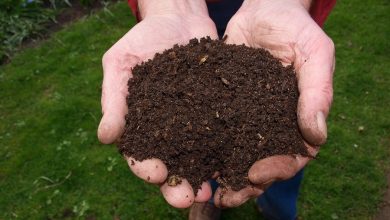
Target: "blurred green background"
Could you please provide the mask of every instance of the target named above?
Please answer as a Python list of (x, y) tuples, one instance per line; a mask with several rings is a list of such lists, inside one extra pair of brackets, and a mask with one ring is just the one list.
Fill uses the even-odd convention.
[[(158, 188), (147, 184), (133, 176), (114, 146), (102, 146), (97, 140), (96, 131), (100, 118), (100, 94), (102, 77), (101, 58), (105, 51), (136, 23), (126, 3), (120, 2), (71, 24), (30, 48), (25, 48), (12, 57), (11, 62), (0, 67), (0, 219), (173, 219), (185, 219), (188, 211), (171, 208), (160, 195)], [(325, 26), (325, 30), (335, 43), (337, 62), (334, 80), (334, 103), (329, 119), (329, 138), (316, 160), (307, 167), (299, 201), (299, 214), (302, 219), (369, 219), (375, 216), (380, 206), (383, 194), (386, 189), (386, 172), (389, 168), (390, 126), (390, 57), (390, 24), (389, 2), (385, 0), (364, 0), (338, 1)], [(258, 219), (259, 215), (251, 201), (243, 206), (225, 211), (222, 219)]]

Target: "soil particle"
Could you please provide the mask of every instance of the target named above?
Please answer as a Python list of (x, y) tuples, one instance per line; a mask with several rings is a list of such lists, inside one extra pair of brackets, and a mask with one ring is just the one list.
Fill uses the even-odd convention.
[(175, 186), (181, 183), (182, 181), (180, 177), (176, 175), (175, 175), (168, 177), (167, 184), (168, 182), (168, 186)]
[(266, 50), (250, 48), (243, 45), (228, 45), (221, 41), (202, 38), (200, 41), (194, 39), (184, 46), (176, 46), (133, 68), (133, 76), (128, 83), (130, 94), (127, 98), (128, 109), (125, 131), (118, 146), (121, 153), (141, 161), (150, 158), (160, 158), (168, 168), (168, 186), (180, 184), (182, 178), (187, 179), (196, 193), (204, 181), (210, 180), (215, 172), (219, 173), (218, 182), (224, 187), (239, 190), (251, 184), (246, 177), (249, 169), (255, 161), (274, 155), (300, 155), (309, 156), (298, 128), (296, 110), (299, 95), (296, 76), (292, 66), (285, 67)]

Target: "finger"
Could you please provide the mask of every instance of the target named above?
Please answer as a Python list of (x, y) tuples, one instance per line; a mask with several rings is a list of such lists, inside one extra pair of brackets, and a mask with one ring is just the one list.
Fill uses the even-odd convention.
[(284, 180), (292, 178), (299, 171), (304, 168), (311, 159), (315, 157), (318, 152), (318, 148), (313, 147), (305, 142), (305, 146), (310, 157), (298, 155), (278, 155), (269, 157), (255, 162), (249, 170), (248, 177), (251, 182), (256, 185), (260, 184), (261, 185), (266, 186), (277, 180)]
[(126, 157), (126, 159), (131, 170), (136, 176), (150, 183), (157, 184), (163, 183), (166, 180), (168, 173), (167, 169), (165, 165), (161, 160), (157, 159), (149, 159), (141, 161), (137, 161), (134, 159), (130, 157)]
[(175, 186), (169, 186), (168, 183), (164, 183), (160, 188), (161, 191), (166, 201), (172, 206), (176, 208), (187, 208), (191, 206), (193, 204), (194, 200), (194, 195), (192, 187), (190, 185), (187, 180), (183, 179), (181, 183)]
[(310, 161), (314, 158), (315, 158), (319, 150), (319, 148), (318, 147), (314, 147), (309, 144), (306, 142), (305, 141), (305, 145), (307, 149), (307, 151), (310, 156), (311, 157), (302, 156), (300, 155), (296, 155), (295, 158), (297, 162), (297, 172), (304, 168), (307, 164)]
[(298, 161), (295, 156), (287, 155), (277, 155), (260, 160), (254, 163), (249, 170), (248, 175), (249, 180), (254, 184), (266, 184), (272, 182), (276, 180), (281, 180), (288, 179), (294, 176), (299, 170), (299, 165), (303, 164), (303, 162), (307, 162), (302, 156)]
[(137, 57), (129, 55), (123, 55), (123, 53), (115, 52), (115, 49), (111, 49), (103, 56), (103, 67), (104, 75), (102, 89), (102, 96), (101, 100), (103, 115), (98, 130), (98, 137), (101, 142), (105, 144), (113, 143), (116, 140), (122, 135), (125, 125), (125, 116), (127, 113), (126, 99), (128, 92), (127, 82), (131, 76), (131, 68), (137, 64), (139, 60)]
[(230, 189), (224, 189), (218, 188), (215, 193), (214, 198), (214, 204), (218, 207), (236, 207), (241, 205), (251, 198), (256, 197), (263, 193), (263, 190), (259, 188), (253, 186), (249, 186), (239, 191), (234, 191)]
[(298, 113), (298, 121), (300, 129), (306, 141), (311, 144), (317, 146), (326, 143), (327, 133), (326, 119), (332, 102), (333, 94), (332, 81), (334, 69), (334, 46), (332, 41), (321, 31), (322, 34), (314, 39), (310, 47), (306, 53), (308, 55), (302, 65), (297, 69), (298, 75), (298, 83), (300, 94), (297, 113)]
[(202, 203), (200, 202), (205, 202), (209, 200), (210, 200), (211, 196), (212, 196), (212, 192), (211, 187), (209, 182), (203, 182), (200, 189), (197, 190), (197, 194), (194, 199), (196, 201), (194, 202)]

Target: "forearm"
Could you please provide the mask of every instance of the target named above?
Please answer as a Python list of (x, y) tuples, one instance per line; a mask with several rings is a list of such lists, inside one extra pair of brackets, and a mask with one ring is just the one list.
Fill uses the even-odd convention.
[(138, 0), (138, 5), (141, 17), (142, 18), (152, 15), (175, 14), (180, 14), (184, 16), (190, 14), (196, 14), (202, 16), (208, 16), (208, 12), (207, 7), (205, 0)]

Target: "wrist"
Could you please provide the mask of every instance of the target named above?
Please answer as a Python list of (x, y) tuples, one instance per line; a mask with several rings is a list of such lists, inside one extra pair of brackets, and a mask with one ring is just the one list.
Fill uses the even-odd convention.
[(314, 0), (298, 0), (301, 5), (308, 11), (310, 10), (311, 5)]
[(307, 11), (309, 11), (311, 4), (314, 0), (245, 0), (241, 8), (252, 8), (256, 6), (260, 6), (263, 5), (265, 6), (275, 4), (281, 4), (285, 5), (285, 4), (298, 7), (302, 7), (303, 8)]
[(204, 0), (138, 0), (138, 6), (140, 13), (142, 19), (143, 19), (149, 16), (158, 15), (167, 15), (172, 14), (185, 16), (189, 15), (206, 16), (208, 17), (208, 13), (207, 6)]

